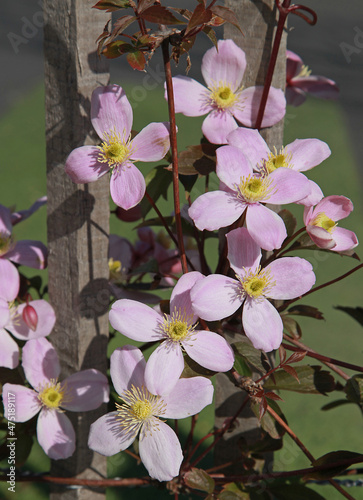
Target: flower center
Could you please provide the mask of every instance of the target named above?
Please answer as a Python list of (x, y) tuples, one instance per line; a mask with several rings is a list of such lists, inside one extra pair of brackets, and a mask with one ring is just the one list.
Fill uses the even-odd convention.
[(261, 267), (254, 271), (249, 269), (243, 277), (237, 276), (242, 286), (243, 290), (243, 295), (247, 294), (250, 297), (255, 299), (265, 295), (276, 283), (271, 280), (270, 269), (262, 269), (261, 271)]
[(115, 131), (108, 133), (104, 133), (105, 140), (102, 143), (98, 148), (100, 152), (97, 160), (101, 163), (108, 163), (109, 167), (111, 168), (121, 164), (129, 159), (133, 151), (131, 145), (130, 138), (127, 140)]
[(293, 78), (307, 77), (311, 75), (311, 71), (307, 65), (302, 65), (302, 67), (298, 75), (297, 75)]
[(114, 282), (121, 283), (125, 281), (127, 276), (127, 272), (126, 268), (123, 268), (122, 265), (121, 261), (110, 258), (108, 262), (109, 270), (109, 279)]
[(209, 93), (208, 100), (210, 104), (215, 108), (222, 110), (227, 109), (233, 106), (239, 102), (239, 95), (243, 89), (242, 87), (234, 91), (226, 82), (220, 82), (209, 87)]
[(43, 390), (39, 390), (38, 399), (41, 401), (42, 405), (47, 407), (51, 409), (57, 409), (60, 407), (61, 403), (65, 401), (66, 391), (66, 385), (60, 383), (53, 379), (51, 379), (50, 382), (46, 383), (42, 389)]
[(321, 227), (330, 233), (334, 230), (333, 229), (338, 225), (333, 220), (328, 217), (327, 217), (325, 213), (321, 212), (322, 213), (318, 213), (311, 223), (311, 225)]
[(273, 152), (268, 153), (268, 159), (263, 162), (262, 168), (269, 174), (278, 168), (282, 167), (287, 168), (292, 168), (291, 159), (292, 161), (292, 153), (288, 154), (284, 148), (281, 148), (279, 152), (277, 150), (275, 146)]
[(7, 235), (6, 233), (0, 232), (0, 256), (2, 256), (6, 254), (12, 249), (14, 245), (14, 241), (12, 237)]
[(163, 323), (161, 327), (165, 336), (171, 340), (175, 342), (179, 342), (188, 339), (189, 341), (197, 325), (193, 326), (192, 321), (192, 316), (188, 316), (184, 313), (183, 315), (180, 310), (178, 311), (174, 311), (171, 316), (165, 315)]
[(257, 176), (249, 175), (248, 177), (244, 177), (240, 179), (240, 183), (237, 187), (237, 196), (247, 203), (255, 203), (261, 200), (267, 200), (274, 190), (271, 186), (271, 180), (269, 180), (267, 176)]

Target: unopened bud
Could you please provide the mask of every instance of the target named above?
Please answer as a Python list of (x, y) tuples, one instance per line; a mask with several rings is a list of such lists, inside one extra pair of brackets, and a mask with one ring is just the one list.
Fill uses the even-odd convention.
[(36, 311), (32, 305), (27, 304), (24, 308), (22, 313), (22, 317), (27, 326), (33, 331), (35, 331), (38, 323), (38, 316)]

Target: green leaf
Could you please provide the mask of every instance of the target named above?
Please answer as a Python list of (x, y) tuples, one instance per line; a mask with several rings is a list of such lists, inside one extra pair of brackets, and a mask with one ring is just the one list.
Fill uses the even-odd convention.
[[(146, 188), (148, 193), (156, 204), (161, 195), (166, 201), (167, 197), (167, 192), (169, 187), (172, 182), (172, 176), (168, 170), (166, 170), (164, 166), (157, 166), (151, 170), (145, 179), (146, 183)], [(149, 201), (144, 197), (140, 205), (143, 216), (144, 217), (148, 214), (152, 207)]]
[(350, 307), (336, 306), (335, 309), (340, 310), (346, 313), (356, 320), (362, 327), (363, 325), (363, 307), (354, 307), (356, 308)]
[(297, 221), (295, 217), (289, 210), (285, 209), (282, 210), (278, 212), (278, 214), (283, 220), (285, 224), (287, 233), (287, 236), (290, 237), (294, 234), (297, 225)]
[(179, 171), (180, 174), (189, 175), (194, 175), (198, 174), (203, 175), (207, 175), (215, 171), (216, 165), (216, 146), (208, 143), (204, 143), (199, 145), (189, 146), (178, 155)]
[(290, 374), (283, 370), (274, 371), (275, 382), (273, 382), (271, 378), (266, 381), (264, 387), (269, 390), (288, 390), (302, 393), (319, 394), (325, 394), (334, 390), (335, 388), (335, 380), (329, 372), (321, 369), (321, 366), (300, 365), (294, 368), (299, 379), (299, 382)]
[(262, 453), (275, 451), (280, 450), (283, 446), (283, 439), (273, 439), (269, 434), (265, 434), (262, 439), (254, 442), (249, 446), (249, 450), (254, 454), (258, 454)]
[(158, 273), (159, 271), (159, 266), (157, 260), (153, 258), (151, 258), (151, 259), (137, 267), (138, 268), (131, 269), (133, 270), (129, 273), (133, 275), (148, 273)]
[[(286, 432), (267, 411), (266, 411), (261, 420), (260, 419), (260, 424), (263, 430), (267, 432), (273, 439), (280, 439), (283, 435)], [(285, 422), (286, 420), (280, 408), (276, 402), (270, 400), (269, 405)], [(260, 404), (251, 402), (251, 408), (258, 419), (260, 416)]]
[(195, 489), (204, 491), (211, 494), (214, 490), (215, 485), (215, 481), (203, 470), (195, 468), (193, 468), (185, 474), (184, 479), (186, 484), (190, 487)]
[(132, 51), (134, 52), (128, 52), (126, 57), (128, 62), (132, 69), (136, 69), (140, 71), (143, 71), (146, 63), (146, 60), (144, 55), (142, 51), (136, 50)]
[(246, 362), (244, 358), (237, 354), (235, 356), (234, 369), (240, 374), (238, 375), (250, 377), (252, 376), (252, 371), (247, 362)]
[(295, 319), (292, 318), (285, 314), (281, 314), (281, 320), (282, 318), (284, 328), (287, 332), (289, 334), (294, 338), (297, 339), (301, 338), (302, 332), (300, 326)]
[(248, 492), (242, 490), (242, 484), (233, 483), (229, 483), (229, 484), (224, 485), (223, 491), (218, 495), (218, 500), (249, 500), (250, 496)]
[(267, 356), (262, 350), (255, 349), (247, 337), (236, 343), (235, 342), (232, 346), (236, 354), (242, 357), (242, 359), (250, 365), (253, 369), (258, 371), (262, 374), (266, 373), (270, 368)]
[[(322, 479), (326, 478), (333, 477), (340, 474), (346, 470), (350, 465), (363, 462), (363, 455), (355, 452), (348, 451), (342, 450), (331, 452), (326, 454), (312, 462), (312, 464), (314, 467), (326, 465), (331, 467), (323, 470), (310, 473), (308, 475), (309, 478), (313, 477), (315, 479)], [(343, 464), (339, 464), (339, 462), (343, 462)]]
[(362, 406), (363, 400), (363, 374), (357, 374), (350, 378), (347, 382), (344, 390), (346, 394), (347, 400), (353, 402)]
[(110, 12), (130, 7), (130, 5), (129, 0), (100, 0), (92, 7), (101, 10), (105, 10), (108, 12)]
[(337, 400), (329, 403), (325, 405), (321, 408), (322, 411), (326, 411), (346, 404), (352, 404), (352, 402), (345, 399), (341, 400)]
[(109, 43), (103, 48), (102, 53), (106, 58), (111, 59), (119, 57), (123, 54), (135, 50), (133, 46), (123, 41), (118, 40)]
[(160, 5), (154, 5), (144, 10), (139, 16), (149, 22), (160, 24), (172, 25), (179, 24), (185, 24), (185, 22), (178, 19), (165, 7)]
[(304, 316), (314, 318), (319, 320), (323, 320), (324, 318), (323, 313), (320, 311), (315, 307), (307, 305), (295, 305), (288, 309), (288, 313), (294, 315)]
[(181, 378), (191, 378), (197, 376), (203, 376), (207, 378), (210, 378), (216, 374), (216, 372), (200, 366), (198, 363), (193, 360), (187, 355), (185, 355), (184, 358), (184, 367), (183, 371), (181, 375)]

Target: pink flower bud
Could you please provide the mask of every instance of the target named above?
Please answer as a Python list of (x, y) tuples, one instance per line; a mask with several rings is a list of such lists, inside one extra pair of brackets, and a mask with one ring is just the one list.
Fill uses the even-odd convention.
[(38, 323), (38, 316), (36, 311), (32, 305), (27, 304), (24, 308), (22, 313), (22, 317), (27, 326), (33, 331), (35, 331)]

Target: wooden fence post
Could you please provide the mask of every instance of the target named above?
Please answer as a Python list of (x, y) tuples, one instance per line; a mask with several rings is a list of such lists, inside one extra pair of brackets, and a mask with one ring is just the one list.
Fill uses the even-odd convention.
[[(104, 59), (99, 59), (96, 53), (96, 39), (103, 30), (105, 19), (90, 7), (96, 2), (87, 0), (44, 0), (45, 25), (44, 30), (46, 116), (49, 266), (49, 299), (56, 312), (57, 320), (51, 339), (60, 357), (63, 377), (88, 368), (95, 368), (105, 373), (107, 368), (106, 352), (108, 336), (108, 308), (109, 304), (108, 271), (109, 197), (108, 176), (95, 183), (87, 185), (75, 185), (64, 172), (65, 160), (73, 148), (86, 144), (92, 144), (97, 138), (90, 121), (90, 100), (92, 92), (98, 86), (107, 84), (109, 80), (108, 66)], [(68, 413), (75, 428), (77, 439), (76, 451), (70, 459), (52, 462), (51, 472), (53, 476), (72, 476), (98, 479), (107, 476), (106, 459), (98, 454), (96, 458), (87, 445), (89, 425), (105, 412), (105, 407), (95, 411), (76, 414)], [(93, 491), (84, 488), (72, 489), (58, 487), (52, 490), (52, 500), (83, 498), (89, 500), (104, 498), (104, 491)]]
[[(244, 76), (243, 83), (244, 87), (264, 84), (276, 29), (278, 16), (274, 0), (225, 0), (225, 5), (236, 13), (243, 35), (229, 23), (225, 23), (224, 37), (231, 39), (246, 52), (247, 67)], [(237, 425), (231, 433), (226, 433), (216, 446), (215, 457), (216, 464), (220, 464), (235, 461), (242, 456), (238, 442), (242, 437), (249, 443), (256, 441), (260, 434), (260, 427), (258, 421), (248, 404), (238, 419)], [(219, 429), (227, 417), (234, 415), (241, 405), (245, 394), (235, 387), (225, 374), (217, 374), (216, 381), (215, 404), (216, 405), (215, 426)], [(272, 86), (284, 89), (286, 77), (286, 31), (282, 39), (272, 82)], [(278, 124), (262, 131), (262, 134), (271, 149), (274, 145), (279, 149), (282, 145), (284, 120), (281, 120)], [(236, 464), (222, 471), (236, 474), (241, 471), (241, 462), (236, 462)], [(239, 340), (239, 335), (228, 336), (229, 341), (235, 342)]]

